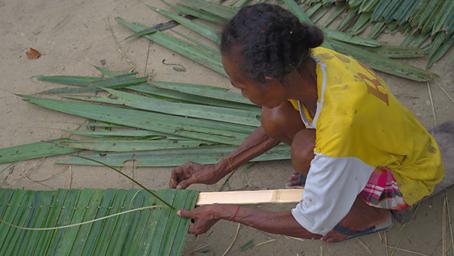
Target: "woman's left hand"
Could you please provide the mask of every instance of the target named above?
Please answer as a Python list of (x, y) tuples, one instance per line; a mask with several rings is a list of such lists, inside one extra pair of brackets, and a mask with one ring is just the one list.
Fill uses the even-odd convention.
[(189, 233), (196, 235), (202, 234), (206, 232), (220, 219), (219, 215), (220, 205), (206, 205), (208, 206), (203, 206), (195, 208), (191, 211), (186, 210), (182, 209), (177, 212), (177, 215), (181, 217), (190, 218), (194, 221), (189, 227)]

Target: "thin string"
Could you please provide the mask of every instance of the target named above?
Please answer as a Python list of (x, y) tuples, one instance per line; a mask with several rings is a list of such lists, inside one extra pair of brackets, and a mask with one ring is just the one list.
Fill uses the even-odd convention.
[(100, 164), (113, 170), (125, 177), (139, 186), (143, 189), (148, 192), (157, 199), (166, 205), (173, 210), (177, 210), (171, 204), (167, 202), (154, 192), (150, 190), (146, 187), (137, 181), (118, 169), (103, 162), (98, 160), (86, 157), (81, 155), (77, 155), (77, 157), (90, 161)]
[(22, 230), (39, 231), (47, 231), (56, 230), (74, 227), (92, 223), (110, 218), (122, 215), (133, 212), (156, 208), (166, 208), (162, 205), (154, 205), (150, 206), (147, 206), (128, 210), (109, 215), (91, 220), (78, 223), (75, 223), (61, 226), (49, 227), (35, 228), (19, 226), (5, 221), (2, 219), (0, 219), (0, 223), (18, 229)]

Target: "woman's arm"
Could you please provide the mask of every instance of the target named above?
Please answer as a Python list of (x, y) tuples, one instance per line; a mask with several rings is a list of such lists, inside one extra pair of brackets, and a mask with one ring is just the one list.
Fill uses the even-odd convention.
[(191, 224), (189, 232), (193, 234), (200, 234), (205, 232), (220, 219), (237, 222), (254, 228), (260, 230), (270, 233), (278, 234), (307, 239), (317, 239), (321, 238), (321, 235), (311, 233), (305, 229), (295, 220), (290, 211), (281, 211), (277, 212), (267, 211), (246, 207), (242, 207), (234, 205), (228, 205), (216, 204), (214, 205), (204, 206), (196, 208), (191, 211), (181, 210), (178, 212), (179, 216), (193, 219), (195, 223)]
[(250, 134), (239, 147), (216, 164), (208, 165), (204, 165), (190, 162), (178, 167), (173, 170), (169, 186), (175, 188), (185, 188), (195, 183), (210, 184), (214, 184), (229, 173), (248, 161), (265, 152), (277, 145), (279, 141), (268, 136), (263, 128), (259, 127)]
[(247, 162), (269, 150), (281, 142), (277, 140), (268, 136), (265, 131), (263, 127), (259, 127), (245, 139), (241, 145), (235, 150), (227, 156), (217, 163), (217, 171), (219, 172), (219, 176), (223, 177), (243, 164)]

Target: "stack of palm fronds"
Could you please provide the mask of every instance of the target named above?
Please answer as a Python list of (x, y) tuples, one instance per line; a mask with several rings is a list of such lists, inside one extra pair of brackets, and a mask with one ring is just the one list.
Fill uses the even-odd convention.
[[(177, 217), (175, 210), (162, 204), (143, 190), (99, 190), (87, 189), (79, 190), (33, 191), (6, 189), (0, 189), (0, 255), (180, 255), (189, 224), (189, 219)], [(192, 209), (195, 205), (198, 194), (190, 190), (161, 190), (156, 192), (176, 209)]]
[[(147, 82), (147, 77), (137, 77), (136, 73), (112, 74), (109, 70), (97, 68), (103, 72), (104, 77), (58, 76), (37, 76), (37, 80), (69, 85), (71, 86), (47, 90), (41, 93), (51, 95), (65, 94), (70, 100), (55, 99), (32, 96), (20, 96), (25, 100), (38, 106), (91, 120), (86, 128), (68, 132), (81, 138), (68, 138), (44, 142), (40, 142), (8, 148), (0, 149), (0, 164), (42, 157), (68, 154), (85, 151), (84, 156), (112, 166), (122, 166), (127, 160), (135, 160), (138, 167), (149, 166), (177, 166), (189, 160), (205, 163), (214, 163), (230, 152), (243, 141), (245, 137), (260, 125), (260, 109), (238, 94), (225, 89), (202, 85), (155, 81)], [(255, 159), (254, 161), (289, 159), (289, 147), (282, 145)], [(58, 163), (64, 164), (99, 165), (98, 163), (74, 156)], [(82, 96), (73, 94), (98, 91), (107, 92), (100, 96)]]
[[(135, 32), (130, 38), (143, 37), (184, 56), (220, 74), (225, 76), (220, 60), (220, 55), (217, 49), (219, 42), (219, 26), (227, 22), (238, 11), (238, 7), (251, 1), (239, 1), (230, 6), (218, 4), (204, 0), (182, 0), (175, 4), (166, 3), (170, 10), (159, 9), (149, 6), (154, 11), (176, 22), (213, 42), (214, 46), (203, 43), (186, 35), (179, 37), (159, 31), (162, 23), (150, 28), (144, 25), (128, 22), (121, 18), (117, 18), (117, 22)], [(328, 27), (349, 5), (333, 5), (333, 1), (317, 1), (307, 12), (293, 0), (283, 0), (285, 6), (303, 22), (313, 24), (321, 18), (334, 6), (333, 10), (324, 25), (320, 24), (326, 35), (324, 46), (352, 56), (375, 69), (390, 74), (417, 81), (427, 81), (437, 77), (434, 73), (410, 65), (397, 62), (395, 58), (413, 58), (425, 56), (426, 51), (417, 47), (405, 45), (401, 46), (390, 46), (377, 41), (373, 38), (366, 38), (358, 36), (358, 31), (362, 31), (371, 19), (362, 18), (350, 31), (344, 31), (351, 23), (347, 22), (353, 18), (346, 18), (340, 25), (340, 30), (335, 30)], [(442, 50), (435, 46), (430, 49), (437, 50), (437, 58), (431, 58), (430, 64), (439, 58), (450, 47), (443, 45)], [(213, 26), (198, 22), (193, 19), (198, 19), (212, 24)], [(348, 14), (356, 19), (358, 15)], [(400, 1), (399, 6), (405, 1)]]
[[(303, 0), (302, 2), (306, 8), (307, 15), (314, 21), (319, 21), (329, 12), (328, 18), (319, 24), (324, 27), (329, 27), (335, 20), (339, 20), (336, 29), (352, 35), (358, 35), (362, 34), (370, 27), (367, 38), (376, 39), (386, 31), (394, 32), (399, 31), (407, 35), (400, 45), (404, 47), (413, 47), (418, 49), (422, 49), (429, 54), (429, 59), (426, 67), (430, 67), (437, 61), (447, 53), (454, 43), (454, 1), (440, 0), (434, 0), (430, 1), (422, 0), (348, 0), (344, 1), (326, 0)], [(344, 12), (346, 16), (341, 16)]]

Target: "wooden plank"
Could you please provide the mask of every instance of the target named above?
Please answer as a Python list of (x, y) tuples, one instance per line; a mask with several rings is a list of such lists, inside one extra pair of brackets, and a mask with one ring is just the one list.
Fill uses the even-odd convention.
[(200, 192), (196, 205), (219, 204), (252, 204), (275, 203), (293, 203), (301, 201), (304, 189), (278, 189), (276, 190), (268, 190), (246, 191), (237, 191), (215, 192)]

